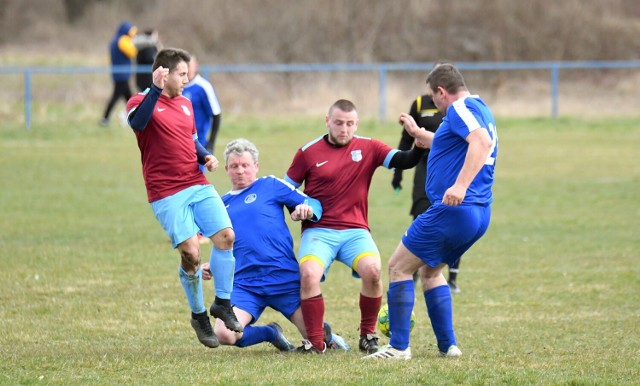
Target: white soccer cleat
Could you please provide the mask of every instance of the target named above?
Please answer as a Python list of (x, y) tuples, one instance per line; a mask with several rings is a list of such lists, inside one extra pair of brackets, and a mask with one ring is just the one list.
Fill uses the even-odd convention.
[(451, 345), (448, 349), (446, 353), (442, 352), (439, 352), (439, 355), (443, 357), (458, 357), (462, 356), (462, 352), (461, 351), (457, 346), (453, 345)]
[(382, 359), (403, 360), (407, 360), (411, 359), (411, 350), (409, 346), (404, 350), (400, 350), (393, 348), (390, 344), (380, 348), (378, 352), (362, 357), (362, 359)]

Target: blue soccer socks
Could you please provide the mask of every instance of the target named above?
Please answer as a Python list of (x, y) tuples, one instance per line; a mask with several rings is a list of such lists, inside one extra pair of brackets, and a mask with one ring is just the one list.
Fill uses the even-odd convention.
[(222, 299), (230, 299), (233, 285), (235, 266), (235, 259), (232, 250), (221, 250), (214, 247), (211, 251), (210, 260), (210, 268), (214, 280), (215, 292), (216, 296)]
[(179, 277), (187, 298), (191, 311), (196, 314), (199, 314), (206, 311), (206, 308), (204, 302), (202, 287), (202, 271), (200, 267), (194, 275), (189, 275), (180, 265), (179, 270)]
[(453, 327), (452, 303), (451, 292), (447, 284), (436, 287), (424, 292), (425, 299), (429, 317), (431, 321), (432, 327), (437, 340), (439, 350), (446, 353), (448, 349), (451, 345), (457, 345)]
[(413, 310), (415, 293), (413, 280), (406, 280), (397, 282), (390, 283), (389, 289), (387, 294), (389, 314), (389, 320), (391, 336), (390, 341), (390, 345), (396, 349), (400, 350), (404, 350), (409, 347), (411, 315)]

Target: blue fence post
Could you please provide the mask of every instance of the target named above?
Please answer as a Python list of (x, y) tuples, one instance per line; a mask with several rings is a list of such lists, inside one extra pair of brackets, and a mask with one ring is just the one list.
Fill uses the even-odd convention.
[(380, 67), (379, 72), (379, 114), (381, 123), (386, 121), (386, 74), (387, 72), (386, 67)]
[(24, 73), (25, 85), (25, 90), (24, 94), (25, 102), (25, 125), (28, 130), (32, 129), (31, 128), (31, 71), (27, 68)]
[(556, 119), (558, 115), (558, 110), (559, 88), (559, 70), (558, 66), (554, 64), (551, 68), (551, 115), (553, 119)]

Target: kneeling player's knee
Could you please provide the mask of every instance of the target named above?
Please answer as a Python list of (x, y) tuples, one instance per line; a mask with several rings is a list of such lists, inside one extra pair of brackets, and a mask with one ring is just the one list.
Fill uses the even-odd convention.
[(215, 334), (219, 341), (221, 345), (234, 345), (238, 339), (236, 333), (224, 327), (220, 328), (215, 327)]

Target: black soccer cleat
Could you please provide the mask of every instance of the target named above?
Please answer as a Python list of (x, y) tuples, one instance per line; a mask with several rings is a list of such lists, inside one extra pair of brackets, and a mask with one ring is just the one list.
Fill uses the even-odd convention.
[(211, 348), (215, 348), (220, 345), (218, 340), (216, 336), (213, 331), (210, 321), (209, 317), (206, 312), (198, 314), (192, 313), (191, 322), (191, 327), (195, 330), (198, 340), (205, 346)]
[(376, 353), (380, 347), (378, 341), (379, 337), (374, 334), (368, 334), (360, 336), (359, 343), (359, 350), (366, 353), (371, 354)]
[(243, 333), (243, 328), (242, 324), (238, 321), (233, 310), (232, 306), (225, 306), (214, 303), (210, 306), (210, 312), (213, 317), (220, 319), (223, 321), (227, 329), (239, 333)]
[(309, 340), (303, 339), (302, 342), (302, 346), (299, 347), (295, 349), (296, 354), (297, 353), (306, 354), (323, 354), (327, 349), (325, 344), (325, 348), (323, 351), (319, 351)]

